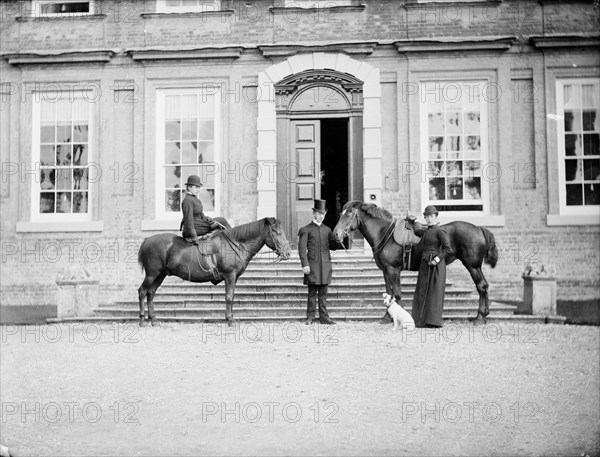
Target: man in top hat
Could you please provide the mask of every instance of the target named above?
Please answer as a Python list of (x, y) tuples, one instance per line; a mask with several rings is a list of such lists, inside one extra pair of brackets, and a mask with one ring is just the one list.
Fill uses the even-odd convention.
[[(437, 207), (430, 205), (425, 208), (423, 213), (427, 226), (415, 223), (414, 230), (415, 234), (422, 237), (422, 255), (412, 307), (412, 316), (417, 327), (439, 327), (443, 326), (442, 315), (446, 281), (446, 257), (452, 253), (449, 238), (445, 230), (439, 224)], [(414, 216), (409, 216), (410, 220), (415, 221)]]
[[(183, 231), (183, 237), (198, 245), (198, 237), (206, 234), (218, 228), (230, 228), (229, 224), (222, 218), (212, 219), (203, 213), (203, 206), (198, 196), (202, 184), (199, 176), (195, 175), (190, 175), (185, 183), (186, 191), (186, 195), (181, 204), (183, 214), (183, 218), (180, 227)], [(218, 222), (221, 219), (224, 223)]]
[(324, 324), (334, 324), (327, 312), (327, 294), (332, 275), (332, 269), (330, 252), (344, 247), (335, 240), (330, 228), (324, 225), (323, 221), (327, 212), (325, 200), (315, 199), (313, 209), (313, 220), (307, 225), (299, 229), (298, 235), (299, 239), (298, 246), (299, 254), (304, 275), (304, 284), (308, 285), (307, 324), (311, 324), (315, 317), (318, 297), (319, 315), (319, 321)]

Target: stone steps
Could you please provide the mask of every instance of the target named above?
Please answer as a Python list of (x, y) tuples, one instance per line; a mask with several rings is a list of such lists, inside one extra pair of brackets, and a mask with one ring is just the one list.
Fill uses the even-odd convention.
[[(237, 281), (233, 311), (234, 318), (243, 322), (264, 321), (296, 321), (305, 319), (306, 311), (307, 288), (302, 283), (303, 277), (297, 251), (289, 261), (274, 263), (275, 255), (262, 256), (251, 261), (247, 269)], [(376, 266), (371, 256), (359, 251), (336, 251), (332, 257), (334, 276), (329, 288), (328, 305), (332, 319), (340, 321), (360, 320), (379, 321), (385, 312), (382, 297), (385, 287), (382, 273)], [(157, 291), (154, 301), (155, 316), (162, 321), (187, 322), (223, 322), (225, 315), (225, 285), (221, 283), (215, 286), (209, 283), (193, 283), (169, 276)], [(55, 319), (49, 322), (94, 322), (137, 321), (139, 312), (137, 291), (133, 288), (131, 298), (114, 303), (101, 304), (94, 311), (95, 315), (87, 318), (75, 318)], [(467, 321), (477, 316), (478, 298), (475, 289), (458, 288), (447, 282), (443, 317), (447, 320)], [(547, 322), (544, 316), (515, 316), (516, 306), (495, 303), (490, 305), (489, 321)], [(418, 272), (404, 271), (402, 275), (402, 306), (410, 312)]]

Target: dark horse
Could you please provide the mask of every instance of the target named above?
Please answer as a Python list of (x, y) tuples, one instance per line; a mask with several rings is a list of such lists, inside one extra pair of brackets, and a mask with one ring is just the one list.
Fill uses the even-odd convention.
[(233, 319), (233, 304), (235, 287), (237, 279), (245, 270), (249, 262), (262, 248), (265, 244), (279, 255), (279, 260), (290, 258), (291, 252), (289, 244), (279, 221), (273, 218), (264, 218), (258, 221), (217, 232), (205, 242), (210, 253), (215, 255), (218, 277), (214, 276), (199, 253), (198, 248), (177, 235), (168, 233), (155, 235), (145, 239), (140, 247), (138, 254), (138, 261), (145, 272), (145, 278), (138, 290), (140, 309), (140, 325), (145, 326), (144, 298), (147, 299), (149, 321), (154, 325), (153, 297), (167, 275), (174, 275), (191, 282), (211, 282), (215, 285), (224, 280), (226, 289), (226, 320), (231, 326)]
[[(358, 201), (350, 201), (344, 207), (340, 218), (333, 231), (336, 240), (342, 240), (352, 231), (358, 229), (372, 247), (376, 264), (383, 272), (387, 293), (396, 297), (398, 304), (401, 297), (400, 274), (403, 267), (403, 248), (391, 238), (391, 226), (395, 219), (388, 211), (375, 205)], [(488, 285), (481, 268), (484, 261), (493, 268), (497, 264), (498, 256), (494, 236), (488, 229), (461, 221), (456, 221), (441, 226), (447, 231), (453, 253), (445, 259), (448, 265), (458, 258), (468, 270), (476, 286), (479, 296), (479, 305), (475, 322), (484, 322), (489, 312)], [(421, 258), (422, 246), (418, 244), (413, 247), (410, 265), (410, 270), (418, 271)]]

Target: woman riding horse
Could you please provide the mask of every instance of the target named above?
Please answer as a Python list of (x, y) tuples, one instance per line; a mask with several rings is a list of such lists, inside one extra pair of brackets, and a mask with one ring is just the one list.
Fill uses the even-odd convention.
[(198, 196), (202, 184), (199, 176), (195, 175), (190, 175), (187, 180), (186, 184), (186, 195), (181, 205), (183, 216), (180, 227), (183, 231), (182, 236), (195, 244), (199, 243), (198, 238), (209, 233), (217, 229), (232, 228), (224, 218), (217, 218), (213, 219), (205, 215), (203, 211), (203, 206)]

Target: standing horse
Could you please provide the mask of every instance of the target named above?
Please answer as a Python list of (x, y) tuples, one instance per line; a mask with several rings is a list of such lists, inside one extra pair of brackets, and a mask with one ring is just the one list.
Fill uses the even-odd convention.
[[(373, 204), (356, 201), (350, 201), (344, 207), (340, 218), (333, 231), (335, 239), (341, 240), (352, 231), (358, 229), (373, 249), (374, 258), (377, 265), (383, 272), (387, 293), (396, 297), (397, 302), (400, 303), (401, 293), (400, 276), (403, 266), (403, 248), (392, 239), (392, 233), (395, 220), (388, 211)], [(447, 265), (457, 259), (461, 261), (470, 273), (479, 294), (479, 306), (475, 322), (483, 323), (489, 313), (488, 285), (481, 268), (484, 261), (493, 268), (499, 259), (493, 234), (488, 229), (461, 221), (455, 221), (442, 226), (448, 235), (452, 252), (446, 259)], [(418, 271), (422, 252), (422, 245), (418, 244), (413, 247), (409, 270)]]
[(237, 279), (246, 269), (249, 262), (261, 249), (265, 244), (279, 255), (278, 261), (290, 259), (291, 252), (289, 244), (279, 221), (273, 218), (263, 218), (263, 219), (219, 232), (205, 241), (210, 254), (215, 256), (218, 275), (214, 276), (208, 267), (203, 266), (198, 247), (186, 241), (180, 236), (169, 233), (154, 235), (144, 240), (138, 252), (138, 261), (145, 272), (145, 278), (138, 290), (140, 310), (140, 326), (145, 326), (144, 298), (147, 299), (148, 319), (153, 326), (155, 318), (153, 303), (154, 295), (166, 276), (173, 275), (192, 282), (211, 282), (216, 285), (224, 279), (226, 290), (226, 320), (230, 326), (233, 320), (233, 305), (235, 288)]

